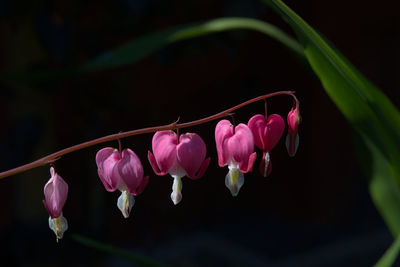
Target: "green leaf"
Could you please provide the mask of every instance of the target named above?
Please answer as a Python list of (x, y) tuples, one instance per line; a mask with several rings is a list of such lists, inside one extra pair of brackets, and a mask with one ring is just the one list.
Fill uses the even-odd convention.
[(394, 233), (398, 228), (397, 222), (400, 221), (400, 190), (396, 184), (393, 175), (392, 167), (386, 158), (374, 144), (370, 141), (368, 137), (357, 132), (354, 132), (354, 142), (356, 154), (368, 183), (370, 193), (373, 201), (378, 210), (380, 211), (388, 226)]
[[(304, 46), (306, 56), (312, 68), (321, 81), (325, 90), (362, 139), (370, 157), (370, 161), (374, 163), (374, 167), (369, 174), (370, 192), (374, 202), (394, 236), (400, 235), (400, 206), (398, 202), (400, 181), (400, 138), (400, 115), (397, 109), (383, 93), (373, 85), (333, 47), (298, 15), (280, 0), (263, 0), (268, 4), (286, 20), (293, 28)], [(365, 155), (360, 154), (361, 161), (369, 161)], [(344, 151), (349, 148), (343, 148)]]
[(104, 54), (86, 64), (79, 69), (82, 71), (88, 71), (104, 69), (135, 63), (143, 58), (165, 46), (172, 43), (192, 38), (220, 32), (235, 30), (252, 30), (261, 32), (275, 39), (283, 44), (301, 58), (304, 58), (303, 48), (298, 42), (276, 27), (268, 23), (259, 20), (248, 18), (220, 18), (205, 22), (189, 25), (179, 26), (155, 33), (150, 34), (131, 41)]
[(276, 27), (268, 23), (256, 19), (246, 18), (229, 17), (227, 18), (220, 18), (201, 23), (189, 25), (177, 26), (161, 31), (153, 33), (137, 38), (98, 56), (82, 66), (69, 69), (55, 69), (20, 72), (0, 72), (0, 80), (7, 82), (23, 82), (34, 83), (60, 79), (75, 75), (83, 74), (91, 71), (104, 70), (136, 63), (147, 56), (172, 43), (192, 38), (221, 32), (237, 30), (252, 30), (265, 34), (282, 43), (300, 59), (304, 60), (304, 49), (300, 43)]
[(76, 234), (72, 234), (71, 237), (74, 241), (81, 244), (95, 249), (104, 252), (111, 254), (124, 259), (134, 264), (138, 264), (140, 266), (167, 266), (151, 259), (146, 258), (135, 254), (126, 250), (112, 246), (84, 236)]
[(400, 236), (396, 238), (396, 239), (382, 257), (374, 266), (377, 267), (384, 267), (393, 266), (394, 263), (400, 250)]

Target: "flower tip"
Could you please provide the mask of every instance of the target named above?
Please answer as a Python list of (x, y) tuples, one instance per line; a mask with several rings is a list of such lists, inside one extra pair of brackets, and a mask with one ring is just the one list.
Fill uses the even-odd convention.
[(296, 133), (295, 135), (290, 133), (289, 133), (286, 138), (286, 142), (285, 143), (288, 153), (290, 157), (294, 157), (298, 149), (299, 143), (299, 135)]
[(119, 198), (118, 197), (117, 205), (121, 212), (124, 217), (124, 218), (128, 218), (135, 202), (134, 196), (130, 195), (125, 189), (121, 194)]
[(239, 187), (238, 189), (237, 185), (235, 185), (229, 188), (229, 189), (231, 193), (232, 196), (235, 197), (237, 196), (239, 192)]
[(225, 184), (226, 186), (230, 191), (233, 197), (236, 197), (244, 183), (244, 174), (241, 172), (236, 168), (231, 168), (225, 178)]
[(269, 152), (267, 152), (263, 154), (263, 157), (260, 163), (259, 170), (262, 176), (266, 178), (267, 177), (269, 176), (272, 170), (272, 164), (270, 159), (270, 155)]
[(176, 205), (182, 200), (182, 196), (181, 192), (182, 188), (182, 184), (181, 177), (174, 177), (174, 179), (172, 187), (171, 199), (174, 204), (175, 205)]
[(171, 199), (175, 206), (176, 205), (182, 200), (182, 194), (179, 192), (172, 192), (171, 195)]
[(58, 244), (58, 240), (62, 239), (63, 237), (64, 232), (68, 229), (68, 224), (66, 218), (61, 215), (60, 216), (56, 218), (51, 218), (53, 217), (49, 216), (49, 228), (55, 233), (56, 237), (56, 241)]

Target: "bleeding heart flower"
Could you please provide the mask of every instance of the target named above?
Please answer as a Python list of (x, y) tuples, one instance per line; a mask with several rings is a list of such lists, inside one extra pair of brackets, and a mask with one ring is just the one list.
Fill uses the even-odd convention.
[(107, 191), (112, 192), (118, 189), (122, 192), (117, 202), (117, 205), (125, 218), (128, 218), (135, 201), (134, 197), (140, 194), (144, 189), (148, 182), (148, 176), (144, 177), (144, 171), (140, 160), (134, 152), (130, 149), (125, 149), (121, 152), (114, 148), (106, 147), (97, 152), (96, 157), (96, 162), (98, 169), (98, 174)]
[(215, 138), (219, 162), (219, 166), (222, 167), (228, 165), (229, 171), (225, 178), (225, 184), (233, 196), (237, 196), (241, 187), (244, 183), (244, 173), (251, 171), (257, 154), (254, 151), (254, 141), (252, 133), (248, 126), (244, 124), (240, 124), (235, 127), (227, 120), (222, 120), (216, 125), (215, 134)]
[(66, 182), (56, 173), (53, 167), (51, 167), (50, 170), (51, 177), (44, 187), (44, 192), (45, 198), (43, 201), (45, 207), (49, 214), (49, 226), (52, 231), (56, 234), (56, 239), (57, 241), (62, 238), (64, 233), (68, 228), (68, 224), (66, 218), (62, 214), (62, 210), (65, 204), (67, 198), (68, 190), (68, 186)]
[(285, 128), (285, 124), (283, 119), (279, 114), (274, 114), (268, 115), (267, 119), (262, 115), (258, 114), (249, 119), (248, 125), (252, 132), (254, 137), (255, 145), (263, 151), (263, 155), (262, 160), (260, 164), (260, 172), (265, 178), (269, 175), (272, 169), (272, 166), (270, 158), (270, 152), (275, 146), (277, 144), (283, 133)]
[(293, 157), (296, 153), (298, 148), (299, 142), (298, 127), (301, 121), (300, 111), (298, 106), (294, 107), (293, 106), (290, 112), (289, 112), (287, 117), (288, 127), (288, 134), (286, 138), (286, 143), (285, 141), (286, 146), (289, 156)]
[(177, 134), (171, 130), (167, 131), (159, 131), (154, 134), (152, 141), (152, 148), (154, 155), (148, 150), (148, 159), (155, 173), (160, 176), (166, 175), (168, 173), (174, 178), (171, 195), (171, 199), (175, 205), (181, 201), (182, 197), (181, 191), (182, 189), (182, 185), (181, 178), (185, 176), (185, 175), (192, 179), (198, 179), (204, 174), (210, 162), (210, 158), (205, 159), (206, 155), (206, 145), (200, 136), (194, 133), (188, 133), (180, 135), (178, 140)]

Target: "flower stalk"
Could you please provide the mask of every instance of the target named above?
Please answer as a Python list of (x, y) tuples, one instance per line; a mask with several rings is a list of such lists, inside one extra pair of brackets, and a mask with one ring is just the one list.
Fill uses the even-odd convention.
[(219, 119), (230, 115), (233, 111), (258, 101), (264, 100), (279, 95), (288, 95), (292, 97), (298, 107), (299, 102), (295, 96), (293, 91), (279, 91), (273, 93), (267, 94), (251, 99), (233, 107), (216, 114), (194, 121), (183, 123), (177, 123), (177, 121), (170, 124), (160, 126), (144, 128), (110, 135), (91, 140), (86, 142), (69, 147), (48, 155), (30, 163), (5, 171), (0, 173), (0, 179), (1, 179), (39, 167), (53, 163), (64, 155), (89, 147), (102, 143), (117, 140), (136, 135), (158, 132), (156, 131), (175, 130), (195, 126)]

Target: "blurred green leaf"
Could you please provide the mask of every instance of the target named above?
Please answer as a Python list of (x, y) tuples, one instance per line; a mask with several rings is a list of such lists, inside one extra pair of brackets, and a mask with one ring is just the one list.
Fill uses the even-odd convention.
[(400, 250), (400, 235), (392, 244), (379, 261), (373, 266), (378, 267), (384, 267), (393, 266), (394, 263)]
[(301, 58), (304, 58), (303, 48), (298, 42), (276, 27), (268, 23), (259, 20), (248, 18), (221, 18), (191, 25), (178, 26), (160, 32), (147, 35), (131, 41), (100, 56), (89, 62), (79, 69), (82, 71), (88, 71), (105, 69), (134, 63), (165, 46), (175, 42), (201, 36), (225, 31), (236, 30), (252, 30), (261, 32), (275, 39), (283, 44)]
[[(381, 153), (368, 139), (364, 138), (357, 133), (355, 133), (354, 144), (355, 144), (357, 156), (368, 180), (369, 188), (372, 195), (377, 206), (378, 210), (383, 210), (387, 213), (397, 218), (392, 219), (393, 222), (400, 220), (398, 211), (400, 206), (400, 191), (395, 183), (390, 170), (390, 165)], [(392, 266), (400, 250), (400, 236), (399, 236), (376, 264), (375, 267), (383, 267)]]
[(396, 229), (397, 225), (389, 225), (400, 220), (400, 214), (399, 210), (400, 204), (400, 190), (396, 184), (391, 170), (391, 166), (384, 155), (380, 151), (365, 135), (355, 132), (354, 144), (357, 157), (367, 179), (370, 192), (377, 209), (384, 213), (381, 215), (391, 218), (387, 220), (387, 222), (390, 229)]
[(252, 30), (260, 32), (267, 35), (280, 42), (290, 49), (297, 57), (304, 60), (304, 51), (302, 45), (297, 41), (276, 27), (268, 23), (256, 19), (231, 17), (233, 18), (220, 18), (201, 23), (173, 27), (159, 32), (151, 33), (133, 40), (102, 54), (80, 67), (68, 69), (56, 69), (40, 70), (21, 72), (0, 72), (0, 80), (7, 82), (32, 82), (34, 83), (60, 79), (92, 71), (104, 70), (136, 63), (147, 56), (172, 43), (192, 38), (226, 31), (239, 30)]
[(71, 234), (71, 238), (78, 243), (82, 244), (82, 245), (90, 247), (100, 251), (108, 253), (124, 259), (134, 264), (138, 264), (140, 266), (167, 266), (151, 259), (140, 256), (126, 250), (112, 246), (84, 236), (76, 234)]
[[(400, 159), (400, 115), (397, 109), (383, 93), (373, 85), (335, 49), (328, 43), (300, 17), (280, 0), (263, 0), (269, 5), (287, 21), (295, 31), (304, 46), (306, 56), (312, 68), (321, 81), (325, 90), (365, 143), (373, 164), (373, 169), (368, 169), (370, 193), (374, 202), (394, 236), (398, 236), (400, 232), (400, 207), (399, 203), (400, 167), (398, 163)], [(360, 154), (361, 160), (368, 160), (365, 155)], [(343, 148), (343, 153), (350, 148)]]

